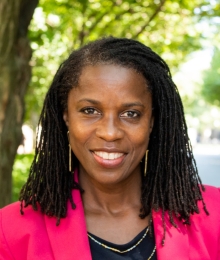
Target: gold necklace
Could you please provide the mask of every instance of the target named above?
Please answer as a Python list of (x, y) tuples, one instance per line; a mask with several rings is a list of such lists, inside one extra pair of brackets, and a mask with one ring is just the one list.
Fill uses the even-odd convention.
[[(133, 246), (126, 250), (122, 251), (115, 248), (110, 247), (98, 241), (93, 237), (89, 234), (88, 233), (88, 237), (92, 239), (95, 242), (105, 248), (111, 250), (115, 252), (121, 253), (122, 254), (130, 251), (139, 245), (143, 240), (146, 236), (148, 232), (148, 226), (144, 234), (140, 240)], [(147, 260), (150, 260), (154, 254), (156, 250), (156, 244), (150, 256)]]

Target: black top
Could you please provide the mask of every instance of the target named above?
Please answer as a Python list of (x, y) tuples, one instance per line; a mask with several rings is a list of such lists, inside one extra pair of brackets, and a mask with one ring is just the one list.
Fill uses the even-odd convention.
[[(115, 252), (109, 249), (107, 249), (97, 243), (90, 238), (89, 239), (90, 246), (92, 257), (93, 260), (147, 260), (150, 256), (154, 250), (155, 244), (154, 238), (150, 237), (148, 233), (140, 244), (130, 251), (125, 253), (121, 253)], [(136, 244), (143, 236), (146, 231), (146, 229), (145, 229), (139, 233), (133, 240), (128, 243), (122, 245), (118, 245), (104, 240), (90, 233), (89, 234), (95, 239), (99, 242), (104, 244), (110, 247), (112, 247), (121, 251), (123, 251), (130, 248)], [(152, 260), (156, 260), (156, 252), (155, 252), (151, 259)]]

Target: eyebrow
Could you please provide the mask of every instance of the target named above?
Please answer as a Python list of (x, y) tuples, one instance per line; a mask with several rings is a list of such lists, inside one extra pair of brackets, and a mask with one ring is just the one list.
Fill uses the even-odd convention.
[[(139, 106), (144, 107), (144, 105), (140, 102), (136, 101), (138, 102), (133, 102), (123, 103), (122, 106), (124, 107), (128, 107)], [(77, 102), (88, 102), (94, 104), (94, 105), (101, 104), (101, 102), (97, 100), (90, 99), (84, 98), (86, 99), (81, 99)]]
[(129, 103), (123, 103), (122, 106), (127, 107), (139, 106), (144, 107), (144, 105), (140, 102), (133, 102)]
[(86, 99), (81, 99), (77, 102), (88, 102), (94, 104), (100, 104), (101, 102), (97, 100), (90, 99), (84, 98)]

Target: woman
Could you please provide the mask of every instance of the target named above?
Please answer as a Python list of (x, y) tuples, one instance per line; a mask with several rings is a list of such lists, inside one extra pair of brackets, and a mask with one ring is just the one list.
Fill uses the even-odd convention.
[(76, 51), (61, 65), (47, 94), (39, 124), (42, 127), (29, 177), (21, 192), (20, 199), (21, 210), (19, 214), (19, 203), (12, 204), (1, 210), (0, 259), (57, 259), (61, 260), (78, 259), (156, 259), (160, 260), (175, 259), (220, 259), (220, 194), (217, 188), (201, 185), (188, 137), (182, 104), (176, 87), (171, 78), (169, 69), (165, 62), (149, 48), (136, 41), (110, 37), (93, 42)]

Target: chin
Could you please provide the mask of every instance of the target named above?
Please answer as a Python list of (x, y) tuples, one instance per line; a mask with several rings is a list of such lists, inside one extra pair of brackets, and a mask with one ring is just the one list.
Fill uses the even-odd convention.
[(97, 176), (93, 176), (95, 177), (94, 180), (98, 183), (99, 183), (104, 186), (115, 185), (117, 185), (124, 182), (124, 181), (129, 177), (122, 174), (119, 174), (115, 172), (105, 172), (107, 173), (102, 173)]

